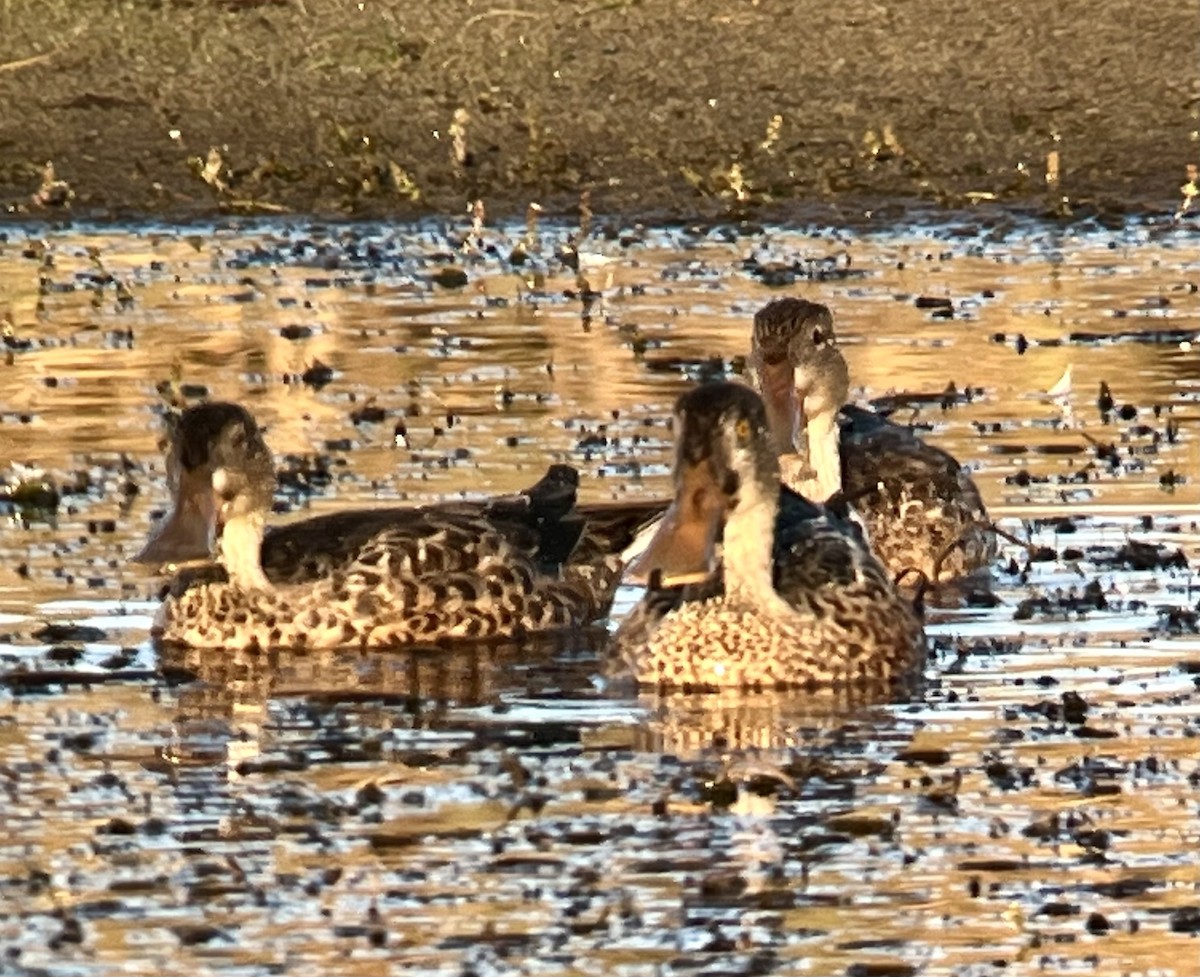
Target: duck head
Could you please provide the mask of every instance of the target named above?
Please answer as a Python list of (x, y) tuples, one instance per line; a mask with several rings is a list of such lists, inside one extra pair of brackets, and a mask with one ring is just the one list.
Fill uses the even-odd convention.
[(834, 335), (832, 317), (827, 306), (796, 298), (774, 300), (755, 314), (750, 362), (754, 382), (763, 395), (776, 451), (781, 455), (807, 453), (808, 465), (803, 478), (789, 479), (795, 489), (817, 501), (824, 501), (840, 489), (841, 473), (837, 452), (838, 436), (836, 416), (849, 397), (849, 368)]
[(758, 540), (766, 554), (768, 579), (771, 542), (779, 492), (779, 471), (762, 398), (750, 388), (730, 381), (701, 385), (680, 396), (675, 407), (676, 455), (674, 474), (675, 496), (655, 535), (631, 569), (636, 578), (649, 581), (657, 572), (664, 583), (685, 582), (710, 574), (716, 567), (717, 543), (724, 538), (726, 575), (729, 571), (728, 553), (734, 534), (747, 533)]
[(780, 454), (793, 452), (804, 428), (802, 399), (797, 388), (796, 364), (808, 361), (814, 350), (828, 344), (834, 335), (832, 317), (827, 306), (797, 298), (785, 298), (772, 301), (755, 314), (753, 327), (750, 360), (752, 379), (764, 399), (776, 450)]
[(166, 458), (167, 483), (172, 496), (172, 508), (135, 559), (144, 563), (167, 564), (210, 558), (217, 540), (229, 524), (244, 526), (257, 510), (259, 526), (272, 501), (274, 477), (271, 455), (252, 416), (243, 407), (228, 403), (209, 403), (193, 406), (168, 421), (169, 445)]

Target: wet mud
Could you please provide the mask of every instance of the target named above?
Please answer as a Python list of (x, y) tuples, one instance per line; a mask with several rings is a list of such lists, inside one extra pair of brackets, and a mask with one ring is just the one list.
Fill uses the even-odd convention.
[[(818, 224), (799, 231), (735, 223), (660, 230), (599, 224), (580, 250), (577, 227), (508, 225), (330, 226), (312, 222), (87, 231), (9, 228), (0, 248), (0, 778), (5, 836), (0, 845), (0, 954), (14, 974), (194, 973), (781, 974), (1189, 973), (1200, 912), (1195, 866), (1199, 649), (1195, 561), (1200, 267), (1187, 224), (1027, 224), (1008, 218), (860, 233)], [(257, 414), (280, 464), (276, 519), (385, 500), (417, 500), (517, 489), (555, 460), (579, 466), (586, 500), (661, 496), (669, 485), (671, 401), (697, 378), (741, 370), (753, 310), (785, 292), (824, 301), (833, 307), (859, 399), (892, 411), (969, 464), (1003, 532), (993, 594), (930, 610), (927, 686), (914, 701), (858, 710), (797, 695), (618, 697), (598, 681), (606, 627), (558, 643), (401, 653), (200, 653), (153, 647), (147, 635), (160, 583), (127, 562), (166, 503), (159, 438), (165, 404), (237, 398)], [(639, 596), (628, 587), (613, 613), (618, 620)]]
[(10, 215), (195, 218), (220, 212), (404, 218), (458, 213), (480, 199), (495, 218), (518, 218), (532, 202), (550, 211), (680, 219), (738, 214), (759, 218), (892, 219), (907, 209), (988, 203), (1063, 217), (1176, 209), (1194, 154), (1199, 100), (1193, 13), (1186, 4), (1034, 2), (887, 5), (857, 0), (835, 4), (781, 0), (487, 4), (458, 0), (436, 6), (331, 0), (207, 0), (26, 2), (0, 10), (0, 202)]

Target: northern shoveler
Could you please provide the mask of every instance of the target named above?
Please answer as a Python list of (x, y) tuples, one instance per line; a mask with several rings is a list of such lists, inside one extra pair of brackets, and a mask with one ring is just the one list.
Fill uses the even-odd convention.
[(909, 427), (900, 426), (871, 411), (848, 404), (849, 370), (834, 333), (832, 316), (826, 306), (794, 297), (771, 301), (755, 315), (750, 364), (755, 383), (765, 399), (775, 445), (782, 458), (785, 479), (792, 488), (814, 501), (824, 501), (840, 491), (849, 499), (865, 525), (872, 547), (889, 571), (898, 578), (915, 571), (932, 584), (985, 574), (996, 553), (996, 542), (982, 498), (970, 474), (950, 454), (919, 439)]
[[(651, 578), (646, 597), (617, 631), (610, 671), (614, 676), (631, 675), (641, 686), (688, 689), (793, 687), (891, 695), (918, 678), (925, 653), (921, 620), (866, 545), (857, 526), (781, 487), (777, 457), (762, 398), (743, 384), (720, 382), (701, 386), (681, 395), (676, 406), (675, 497), (653, 540), (637, 560), (636, 571)], [(719, 571), (715, 572), (718, 540), (721, 544)]]
[(167, 458), (168, 481), (175, 497), (173, 510), (138, 558), (146, 562), (181, 561), (208, 555), (211, 543), (219, 548), (219, 563), (185, 569), (172, 581), (156, 619), (154, 633), (164, 641), (202, 647), (367, 647), (515, 637), (580, 626), (601, 617), (609, 607), (623, 569), (620, 554), (646, 516), (637, 507), (604, 510), (585, 518), (574, 504), (579, 475), (570, 466), (554, 465), (538, 484), (521, 493), (474, 502), (448, 502), (416, 508), (387, 507), (323, 515), (277, 527), (264, 526), (276, 486), (272, 456), (253, 417), (237, 404), (209, 403), (189, 408), (175, 422)]

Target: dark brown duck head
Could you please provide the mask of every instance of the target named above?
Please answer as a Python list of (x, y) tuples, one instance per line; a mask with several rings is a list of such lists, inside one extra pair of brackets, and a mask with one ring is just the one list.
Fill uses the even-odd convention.
[(779, 472), (762, 399), (748, 386), (730, 382), (716, 382), (697, 387), (680, 396), (675, 407), (676, 453), (673, 500), (652, 540), (630, 569), (635, 578), (648, 581), (658, 574), (664, 584), (687, 582), (708, 575), (716, 568), (716, 548), (724, 530), (727, 551), (733, 530), (759, 533), (758, 522), (764, 523), (766, 536), (761, 541), (768, 563), (779, 492)]
[(753, 379), (765, 399), (774, 445), (781, 458), (785, 480), (791, 488), (819, 503), (828, 499), (841, 489), (838, 416), (849, 395), (849, 368), (834, 335), (831, 315), (825, 306), (795, 298), (772, 301), (755, 315), (751, 360)]
[[(275, 480), (271, 455), (251, 414), (236, 404), (215, 402), (193, 406), (168, 420), (167, 481), (172, 497), (172, 510), (154, 530), (150, 539), (135, 559), (140, 562), (157, 564), (178, 563), (209, 558), (222, 527), (235, 515), (258, 506), (264, 514), (270, 507)], [(215, 482), (220, 471), (220, 486)]]
[(764, 399), (776, 451), (782, 455), (798, 450), (802, 434), (810, 422), (825, 415), (834, 417), (847, 400), (849, 388), (848, 366), (836, 342), (831, 313), (825, 305), (797, 298), (785, 298), (772, 301), (755, 314), (750, 361), (753, 379)]

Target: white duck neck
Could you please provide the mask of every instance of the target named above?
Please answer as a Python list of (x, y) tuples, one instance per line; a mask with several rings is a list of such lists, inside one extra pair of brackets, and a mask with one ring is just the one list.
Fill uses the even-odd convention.
[(224, 527), (221, 537), (221, 558), (232, 583), (239, 588), (265, 590), (272, 589), (261, 567), (261, 548), (264, 531), (264, 517), (260, 513), (232, 518)]
[(753, 480), (745, 480), (739, 490), (738, 504), (728, 515), (725, 526), (722, 554), (724, 581), (726, 594), (740, 596), (758, 604), (782, 603), (774, 589), (772, 573), (773, 563), (773, 543), (778, 507), (777, 497), (767, 493)]
[(809, 466), (815, 475), (796, 489), (811, 501), (824, 503), (841, 490), (842, 480), (839, 439), (840, 435), (836, 411), (825, 411), (809, 419), (806, 428)]

